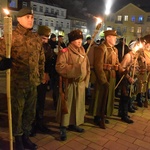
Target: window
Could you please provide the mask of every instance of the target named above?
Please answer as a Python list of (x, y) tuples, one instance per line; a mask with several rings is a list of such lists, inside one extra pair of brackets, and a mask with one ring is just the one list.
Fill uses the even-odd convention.
[(42, 19), (39, 19), (39, 25), (42, 25)]
[(33, 5), (33, 10), (36, 11), (37, 11), (37, 6), (35, 5)]
[(47, 7), (46, 6), (45, 12), (49, 13), (47, 12), (49, 12), (49, 8)]
[(147, 22), (150, 22), (150, 16), (147, 17)]
[(138, 22), (143, 22), (144, 19), (143, 16), (139, 16), (138, 18)]
[(70, 28), (70, 24), (68, 22), (67, 24), (67, 28)]
[(48, 26), (48, 20), (45, 20), (45, 25)]
[(134, 27), (131, 27), (131, 31), (133, 34), (134, 30)]
[(36, 26), (37, 22), (37, 18), (34, 18), (34, 23)]
[(63, 22), (61, 22), (61, 27), (63, 27)]
[(54, 23), (52, 19), (50, 25), (53, 26), (54, 26)]
[(39, 10), (40, 8), (40, 10), (38, 11), (43, 12), (43, 6), (40, 6)]
[(52, 7), (51, 12), (53, 15), (54, 13), (54, 9)]
[(122, 21), (122, 16), (118, 15), (120, 16), (117, 16), (117, 21)]
[(142, 28), (141, 27), (137, 27), (137, 33), (141, 33), (142, 32)]
[(150, 31), (150, 27), (146, 27), (146, 32), (149, 33)]
[(126, 14), (124, 17), (124, 21), (128, 21), (128, 16)]
[(132, 22), (135, 22), (135, 16), (132, 16), (131, 19)]
[(10, 0), (9, 3), (9, 7), (12, 8), (18, 8), (18, 0)]
[(27, 2), (25, 2), (23, 1), (22, 5), (23, 7), (27, 7)]
[(58, 11), (57, 9), (56, 14), (59, 15), (59, 10)]
[(61, 11), (61, 16), (64, 16), (64, 11)]
[(56, 21), (56, 27), (60, 26), (58, 25), (58, 21)]

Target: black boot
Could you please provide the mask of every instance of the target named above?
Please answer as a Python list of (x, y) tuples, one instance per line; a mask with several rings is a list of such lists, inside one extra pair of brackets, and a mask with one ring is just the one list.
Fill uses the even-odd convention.
[(94, 123), (97, 125), (99, 125), (100, 120), (100, 116), (94, 116)]
[(142, 98), (142, 94), (140, 93), (138, 93), (136, 98), (137, 102), (137, 104), (139, 107), (143, 107)]
[(37, 145), (32, 142), (29, 138), (29, 136), (24, 134), (22, 137), (22, 141), (24, 146), (24, 148), (32, 150), (36, 150), (37, 149)]
[(101, 117), (99, 124), (100, 128), (105, 129), (106, 129), (105, 122), (105, 118), (103, 117)]
[(60, 128), (60, 137), (61, 141), (65, 141), (67, 138), (66, 131), (66, 127), (62, 126)]
[(133, 102), (132, 98), (129, 98), (128, 107), (128, 112), (133, 113), (135, 113), (135, 109), (133, 109), (133, 104), (132, 100)]
[(128, 105), (130, 97), (126, 96), (123, 96), (122, 99), (122, 113), (121, 120), (129, 124), (133, 123), (133, 119), (132, 121), (128, 116)]
[(15, 150), (25, 150), (23, 144), (22, 140), (22, 136), (15, 136)]

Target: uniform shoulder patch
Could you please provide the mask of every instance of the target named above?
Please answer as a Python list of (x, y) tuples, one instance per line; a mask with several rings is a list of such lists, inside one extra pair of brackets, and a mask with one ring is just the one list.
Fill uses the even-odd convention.
[(63, 52), (67, 52), (69, 50), (66, 48), (64, 48), (60, 51)]

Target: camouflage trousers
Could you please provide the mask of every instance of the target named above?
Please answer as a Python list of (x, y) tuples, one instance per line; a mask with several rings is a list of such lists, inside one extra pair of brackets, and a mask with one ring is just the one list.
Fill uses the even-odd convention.
[(29, 135), (31, 128), (32, 122), (34, 121), (36, 110), (37, 92), (37, 86), (32, 86), (25, 88), (19, 88), (15, 86), (14, 85), (11, 89), (11, 93), (12, 109), (12, 119), (13, 135), (15, 136), (19, 136), (23, 134)]

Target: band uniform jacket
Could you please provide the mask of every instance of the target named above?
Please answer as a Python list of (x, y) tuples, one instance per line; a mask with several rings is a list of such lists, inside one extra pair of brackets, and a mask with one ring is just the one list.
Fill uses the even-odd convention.
[[(79, 48), (75, 48), (73, 44), (69, 44), (67, 48), (61, 50), (58, 54), (56, 65), (56, 69), (57, 71), (62, 77), (67, 79), (68, 81), (68, 85), (66, 85), (65, 90), (65, 95), (67, 103), (68, 109), (68, 114), (61, 115), (61, 117), (59, 121), (58, 119), (58, 123), (60, 120), (62, 126), (67, 126), (71, 124), (74, 124), (79, 125), (84, 123), (85, 109), (85, 88), (88, 87), (89, 80), (90, 76), (90, 68), (89, 61), (87, 55), (86, 55), (83, 47)], [(57, 113), (59, 116), (61, 112), (59, 110), (56, 110), (60, 112)]]

